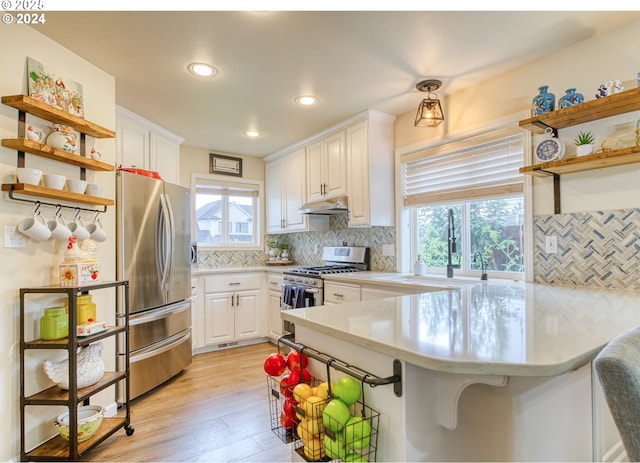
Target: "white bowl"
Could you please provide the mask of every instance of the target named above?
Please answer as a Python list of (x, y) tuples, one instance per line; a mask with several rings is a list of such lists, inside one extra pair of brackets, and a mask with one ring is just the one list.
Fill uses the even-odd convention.
[(67, 179), (66, 182), (67, 189), (68, 191), (73, 193), (84, 194), (86, 189), (87, 183), (85, 180), (73, 179)]
[(43, 174), (43, 180), (45, 187), (60, 190), (64, 188), (66, 177), (61, 175), (53, 174)]
[(42, 171), (37, 169), (23, 167), (19, 167), (17, 170), (18, 183), (38, 185), (42, 176)]
[(87, 185), (86, 190), (86, 194), (92, 196), (96, 196), (98, 197), (102, 195), (102, 190), (103, 188), (101, 184), (97, 184), (91, 183)]

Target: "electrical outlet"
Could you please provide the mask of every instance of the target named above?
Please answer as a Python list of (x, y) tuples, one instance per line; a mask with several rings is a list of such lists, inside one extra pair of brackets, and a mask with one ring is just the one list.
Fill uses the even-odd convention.
[(26, 248), (27, 244), (26, 237), (17, 231), (17, 227), (13, 226), (5, 226), (4, 235), (4, 248)]
[(557, 240), (557, 236), (556, 235), (552, 235), (550, 236), (546, 236), (545, 238), (546, 252), (552, 254), (554, 254), (558, 252)]
[(391, 257), (395, 256), (395, 245), (391, 244), (383, 244), (382, 248), (383, 254), (383, 256), (387, 256)]

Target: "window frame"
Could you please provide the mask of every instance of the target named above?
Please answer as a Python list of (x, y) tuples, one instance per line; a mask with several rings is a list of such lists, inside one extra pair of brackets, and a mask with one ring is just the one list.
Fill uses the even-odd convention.
[[(253, 219), (253, 227), (255, 239), (253, 243), (228, 243), (229, 229), (230, 223), (236, 223), (227, 221), (225, 226), (221, 227), (225, 238), (225, 244), (218, 245), (212, 244), (198, 243), (199, 250), (235, 250), (233, 251), (245, 250), (249, 251), (262, 250), (264, 246), (262, 218), (263, 217), (264, 197), (264, 181), (242, 178), (233, 178), (228, 176), (217, 174), (193, 173), (191, 177), (191, 209), (192, 213), (191, 226), (191, 234), (193, 241), (197, 241), (196, 206), (196, 199), (197, 187), (200, 180), (210, 184), (218, 182), (222, 184), (243, 184), (254, 187), (258, 192), (255, 198), (255, 203)], [(228, 202), (225, 201), (223, 207), (225, 215), (228, 215)]]
[[(396, 261), (396, 271), (403, 273), (412, 273), (414, 264), (417, 258), (417, 231), (416, 222), (417, 212), (412, 212), (415, 206), (405, 206), (405, 201), (403, 187), (403, 165), (406, 161), (407, 157), (427, 149), (447, 149), (447, 145), (452, 146), (464, 145), (465, 140), (511, 127), (518, 127), (518, 121), (530, 117), (530, 111), (523, 111), (458, 132), (450, 134), (395, 150), (396, 214), (396, 247), (398, 251)], [(524, 223), (524, 243), (523, 256), (525, 264), (525, 272), (492, 272), (488, 275), (497, 279), (517, 279), (529, 282), (533, 281), (534, 270), (533, 247), (534, 240), (533, 217), (533, 177), (525, 175), (523, 181)], [(523, 130), (523, 165), (530, 165), (532, 161), (532, 137), (530, 132)], [(434, 269), (428, 269), (428, 273), (437, 274), (446, 274), (446, 267), (444, 271), (438, 272)], [(462, 275), (461, 270), (454, 270), (454, 275)], [(463, 202), (451, 200), (450, 204)], [(473, 277), (480, 274), (474, 270)], [(467, 243), (469, 237), (463, 237)], [(515, 196), (512, 194), (503, 196)]]

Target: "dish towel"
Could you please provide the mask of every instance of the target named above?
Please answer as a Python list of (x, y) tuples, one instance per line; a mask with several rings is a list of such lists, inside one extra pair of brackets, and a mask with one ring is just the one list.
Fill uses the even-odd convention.
[(293, 291), (293, 303), (292, 301), (293, 308), (300, 308), (305, 307), (305, 287), (301, 286), (294, 286)]
[(281, 310), (288, 310), (293, 308), (293, 292), (294, 286), (289, 283), (285, 283), (283, 289), (283, 293)]

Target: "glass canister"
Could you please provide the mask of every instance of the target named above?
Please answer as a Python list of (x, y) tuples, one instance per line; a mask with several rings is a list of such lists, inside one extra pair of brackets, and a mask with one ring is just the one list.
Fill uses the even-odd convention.
[[(96, 304), (92, 300), (91, 294), (83, 294), (78, 296), (77, 297), (77, 325), (91, 323), (96, 321)], [(68, 303), (66, 303), (65, 309), (68, 314)]]
[(68, 317), (64, 307), (54, 307), (45, 309), (45, 314), (40, 320), (40, 336), (42, 340), (53, 340), (62, 339), (68, 337)]

